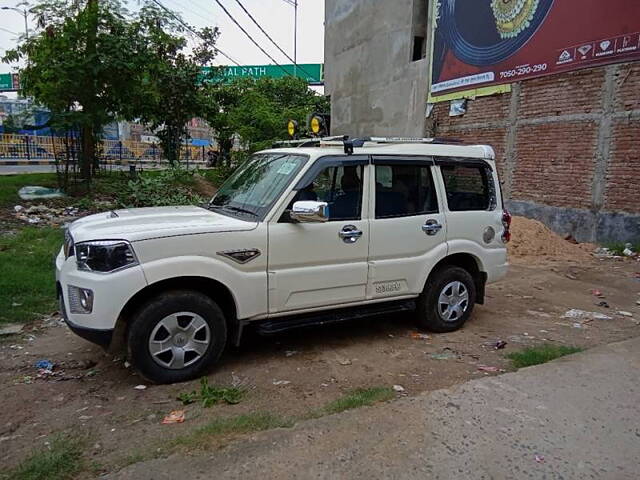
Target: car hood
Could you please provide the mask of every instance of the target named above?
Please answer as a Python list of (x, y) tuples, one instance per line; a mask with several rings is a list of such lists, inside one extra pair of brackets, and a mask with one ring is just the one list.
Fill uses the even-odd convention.
[(256, 221), (238, 219), (212, 212), (203, 208), (191, 206), (180, 206), (176, 207), (156, 207), (118, 210), (91, 215), (75, 221), (69, 227), (69, 232), (76, 243), (93, 240), (127, 240), (131, 242), (153, 238), (204, 233), (210, 233), (249, 230), (254, 229), (257, 225)]

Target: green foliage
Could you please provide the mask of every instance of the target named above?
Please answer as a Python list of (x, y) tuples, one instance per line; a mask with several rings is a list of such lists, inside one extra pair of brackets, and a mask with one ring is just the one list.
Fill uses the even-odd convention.
[(61, 246), (63, 237), (61, 229), (28, 227), (15, 234), (5, 234), (0, 237), (0, 323), (30, 321), (41, 315), (50, 313), (56, 310), (56, 296), (54, 272), (54, 258)]
[(390, 400), (395, 397), (394, 391), (388, 387), (373, 387), (369, 388), (362, 388), (353, 390), (342, 397), (325, 405), (320, 412), (316, 412), (314, 416), (319, 416), (329, 414), (333, 414), (356, 408), (372, 405), (376, 403)]
[(0, 478), (5, 478), (15, 480), (65, 480), (73, 478), (83, 469), (82, 454), (82, 442), (74, 438), (58, 436), (52, 439), (49, 445), (33, 451), (31, 455), (5, 476), (0, 474)]
[(248, 78), (236, 79), (230, 82), (223, 81), (211, 83), (206, 87), (203, 109), (203, 116), (216, 132), (216, 137), (223, 157), (227, 159), (233, 143), (233, 135), (238, 133), (244, 146), (251, 152), (270, 147), (273, 142), (287, 138), (286, 128), (289, 119), (295, 119), (303, 128), (301, 136), (306, 135), (304, 128), (308, 115), (315, 111), (325, 113), (330, 112), (328, 99), (313, 92), (304, 80), (292, 77), (254, 79)]
[[(218, 29), (205, 28), (198, 32), (201, 41), (188, 55), (186, 51), (187, 43), (185, 37), (172, 35), (167, 33), (182, 28), (177, 21), (177, 14), (170, 14), (151, 3), (147, 3), (142, 9), (133, 26), (136, 31), (135, 40), (137, 50), (145, 53), (145, 59), (139, 67), (138, 81), (134, 82), (134, 88), (129, 98), (129, 107), (131, 115), (150, 125), (160, 140), (161, 146), (168, 160), (173, 164), (178, 160), (180, 147), (188, 132), (187, 122), (200, 114), (202, 103), (202, 86), (203, 74), (200, 68), (211, 62), (215, 56), (215, 43), (219, 35)], [(213, 67), (208, 75), (214, 75), (218, 71)]]
[(262, 412), (258, 412), (227, 418), (218, 418), (184, 436), (178, 437), (172, 442), (174, 446), (179, 446), (191, 449), (196, 449), (205, 448), (208, 441), (220, 436), (232, 434), (243, 434), (278, 428), (289, 428), (294, 425), (295, 421), (270, 413)]
[(164, 170), (156, 175), (140, 175), (134, 180), (128, 182), (125, 189), (118, 194), (118, 202), (122, 205), (128, 207), (163, 206), (182, 205), (192, 205), (202, 203), (208, 200), (198, 194), (190, 187), (194, 184), (194, 172), (177, 167)]
[(511, 353), (505, 356), (512, 361), (514, 367), (519, 368), (545, 363), (560, 357), (571, 354), (581, 352), (583, 349), (579, 347), (547, 344), (527, 348), (520, 351)]
[(185, 405), (187, 405), (201, 400), (203, 407), (207, 408), (222, 402), (229, 404), (239, 404), (246, 392), (244, 390), (233, 387), (221, 387), (209, 386), (207, 377), (203, 377), (200, 381), (201, 385), (199, 394), (194, 391), (181, 393), (177, 398)]

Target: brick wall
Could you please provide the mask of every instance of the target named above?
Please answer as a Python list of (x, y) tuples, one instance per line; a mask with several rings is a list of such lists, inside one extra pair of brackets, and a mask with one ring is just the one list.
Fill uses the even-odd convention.
[[(548, 215), (549, 209), (575, 209), (593, 220), (592, 235), (583, 235), (593, 240), (600, 236), (597, 231), (600, 214), (624, 215), (639, 219), (640, 209), (640, 61), (582, 70), (539, 78), (513, 84), (511, 93), (479, 98), (468, 101), (466, 114), (458, 117), (449, 117), (449, 101), (434, 105), (428, 134), (460, 138), (469, 142), (490, 144), (495, 148), (498, 168), (504, 183), (503, 190), (509, 200), (537, 207)], [(634, 220), (638, 230), (640, 230), (640, 220)]]

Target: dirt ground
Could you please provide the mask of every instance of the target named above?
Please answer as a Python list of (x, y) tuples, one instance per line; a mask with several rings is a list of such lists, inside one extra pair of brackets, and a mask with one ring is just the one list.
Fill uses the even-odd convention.
[[(354, 388), (401, 385), (407, 395), (416, 395), (489, 374), (478, 369), (480, 365), (511, 369), (504, 354), (541, 342), (590, 347), (640, 335), (640, 263), (635, 259), (600, 259), (576, 253), (576, 258), (515, 255), (507, 278), (487, 288), (486, 305), (477, 306), (469, 322), (458, 332), (416, 338), (410, 315), (405, 314), (267, 337), (248, 334), (240, 348), (230, 348), (210, 374), (208, 383), (221, 386), (242, 385), (249, 393), (238, 405), (217, 405), (207, 409), (196, 403), (183, 408), (176, 395), (198, 389), (198, 381), (166, 386), (148, 385), (143, 391), (133, 388), (144, 383), (121, 359), (104, 353), (101, 349), (75, 336), (56, 317), (28, 327), (23, 335), (0, 339), (0, 464), (11, 468), (35, 449), (42, 449), (50, 434), (67, 431), (87, 438), (87, 459), (95, 464), (95, 473), (111, 472), (150, 452), (161, 456), (171, 438), (188, 433), (213, 419), (252, 412), (269, 412), (289, 417), (300, 416), (322, 406)], [(604, 313), (613, 319), (582, 322), (562, 315), (573, 308)], [(36, 360), (52, 360), (61, 376), (37, 378)], [(185, 408), (186, 420), (183, 424), (163, 425), (161, 421), (170, 410)], [(496, 350), (493, 346), (498, 339), (508, 342), (504, 349)], [(630, 312), (634, 318), (617, 315), (618, 310)], [(610, 308), (595, 305), (605, 300)], [(601, 298), (594, 295), (593, 290), (600, 290)]]

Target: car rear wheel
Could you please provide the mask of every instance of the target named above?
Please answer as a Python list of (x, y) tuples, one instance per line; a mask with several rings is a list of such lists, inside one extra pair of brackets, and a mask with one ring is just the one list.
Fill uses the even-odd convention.
[(222, 311), (212, 299), (198, 292), (185, 290), (165, 292), (145, 303), (132, 318), (128, 333), (128, 353), (134, 368), (145, 378), (156, 383), (171, 383), (189, 380), (201, 375), (220, 358), (225, 346), (227, 335), (226, 322)]
[(475, 304), (476, 293), (474, 279), (464, 268), (449, 266), (438, 270), (431, 275), (418, 301), (417, 308), (417, 322), (419, 327), (436, 332), (449, 332), (459, 329), (464, 324), (471, 314)]

